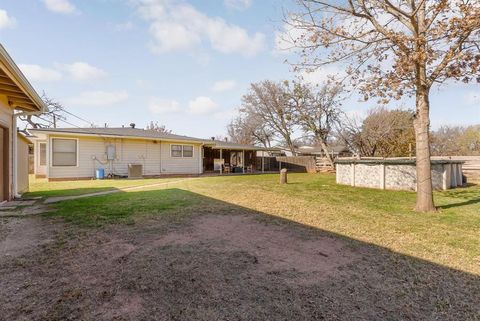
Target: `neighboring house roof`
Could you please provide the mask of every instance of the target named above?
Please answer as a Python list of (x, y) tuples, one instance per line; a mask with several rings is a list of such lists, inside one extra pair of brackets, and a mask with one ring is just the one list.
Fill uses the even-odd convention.
[(9, 104), (14, 108), (26, 111), (42, 112), (47, 109), (43, 101), (20, 70), (3, 46), (0, 43), (0, 94), (7, 96)]
[[(319, 146), (302, 146), (296, 149), (297, 154), (298, 153), (305, 154), (321, 154), (323, 153), (323, 149)], [(337, 146), (328, 146), (328, 150), (331, 152), (335, 153), (339, 153), (348, 151), (348, 147), (340, 145), (335, 145)]]
[(265, 150), (265, 148), (249, 145), (236, 144), (236, 143), (198, 138), (154, 131), (137, 128), (122, 127), (120, 128), (49, 128), (29, 129), (30, 132), (38, 136), (40, 134), (59, 134), (71, 136), (96, 136), (112, 138), (128, 138), (139, 139), (158, 140), (178, 142), (200, 143), (211, 146), (215, 148), (232, 149)]
[(17, 137), (22, 140), (28, 144), (32, 144), (32, 141), (28, 138), (31, 136), (26, 135), (25, 132), (21, 131), (17, 131)]

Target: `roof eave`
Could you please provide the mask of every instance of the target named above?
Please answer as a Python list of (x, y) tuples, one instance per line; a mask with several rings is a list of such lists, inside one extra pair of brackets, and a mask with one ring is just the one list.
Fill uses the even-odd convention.
[(30, 83), (19, 68), (11, 57), (2, 45), (0, 43), (0, 59), (5, 67), (8, 69), (9, 76), (13, 78), (12, 80), (30, 99), (36, 110), (29, 106), (25, 105), (18, 105), (13, 107), (20, 109), (32, 111), (37, 111), (41, 113), (45, 112), (47, 109), (46, 105)]
[(174, 142), (182, 142), (198, 144), (203, 144), (203, 141), (199, 140), (178, 139), (174, 138), (149, 137), (145, 137), (122, 135), (103, 134), (87, 133), (83, 133), (69, 132), (49, 130), (39, 129), (29, 129), (29, 132), (34, 133), (41, 133), (50, 135), (69, 136), (91, 137), (108, 138), (128, 139), (141, 140), (161, 141)]

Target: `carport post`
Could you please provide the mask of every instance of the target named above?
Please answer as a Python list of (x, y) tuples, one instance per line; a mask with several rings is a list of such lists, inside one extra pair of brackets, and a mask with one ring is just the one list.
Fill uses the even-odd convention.
[(220, 175), (222, 175), (223, 165), (223, 158), (222, 154), (223, 150), (224, 149), (220, 148)]
[(242, 150), (242, 173), (245, 173), (245, 150)]
[(264, 153), (262, 150), (262, 173), (264, 173)]

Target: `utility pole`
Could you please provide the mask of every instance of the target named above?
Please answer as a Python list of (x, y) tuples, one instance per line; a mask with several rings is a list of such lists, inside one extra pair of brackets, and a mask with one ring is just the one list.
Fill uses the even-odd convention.
[(57, 115), (53, 114), (53, 127), (56, 128), (57, 128), (56, 123), (56, 116)]

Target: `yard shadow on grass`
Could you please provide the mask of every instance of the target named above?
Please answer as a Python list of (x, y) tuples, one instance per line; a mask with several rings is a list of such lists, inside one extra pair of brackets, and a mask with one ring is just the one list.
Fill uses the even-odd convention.
[[(180, 189), (163, 190), (122, 193), (58, 203), (57, 215), (81, 225), (97, 222), (102, 228), (84, 229), (79, 233), (77, 224), (60, 230), (63, 246), (41, 248), (21, 260), (0, 259), (0, 314), (11, 320), (21, 319), (170, 320), (435, 320), (479, 320), (480, 277), (463, 272), (324, 230), (313, 228), (282, 218)], [(128, 217), (136, 224), (103, 224), (121, 222)], [(81, 215), (91, 217), (82, 221)]]
[(445, 205), (438, 206), (438, 208), (443, 209), (445, 209), (459, 207), (470, 205), (479, 204), (480, 202), (480, 198), (475, 198), (477, 199), (471, 199), (463, 202), (453, 203)]

